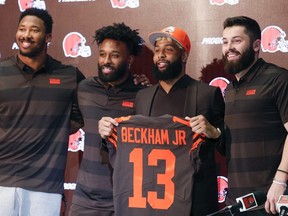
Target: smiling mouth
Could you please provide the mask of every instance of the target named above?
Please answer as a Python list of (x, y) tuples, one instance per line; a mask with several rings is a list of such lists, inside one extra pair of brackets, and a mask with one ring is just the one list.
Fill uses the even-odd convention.
[(169, 62), (165, 61), (166, 62), (160, 61), (162, 62), (158, 62), (157, 65), (159, 69), (161, 69), (166, 68), (169, 64)]
[(34, 42), (30, 40), (21, 39), (20, 42), (20, 43), (22, 47), (22, 48), (26, 49), (31, 47)]
[(227, 61), (228, 60), (237, 60), (239, 58), (240, 54), (241, 53), (230, 52), (226, 54)]
[(22, 42), (22, 47), (25, 48), (29, 48), (31, 45), (31, 43), (29, 42)]
[(112, 67), (103, 66), (102, 68), (102, 72), (106, 74), (110, 73), (114, 70), (113, 69)]

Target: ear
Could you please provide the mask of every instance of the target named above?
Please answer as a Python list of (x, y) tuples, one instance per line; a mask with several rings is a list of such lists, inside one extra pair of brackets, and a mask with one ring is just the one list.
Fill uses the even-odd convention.
[(254, 41), (253, 44), (253, 48), (255, 52), (259, 52), (261, 48), (261, 41), (262, 40), (258, 39)]
[(183, 63), (186, 63), (188, 58), (188, 57), (187, 53), (183, 51), (182, 56), (181, 58)]
[(52, 35), (53, 34), (49, 33), (47, 34), (46, 35), (46, 43), (50, 43), (52, 40)]
[(128, 64), (129, 70), (135, 58), (135, 56), (131, 55), (130, 55), (128, 59)]

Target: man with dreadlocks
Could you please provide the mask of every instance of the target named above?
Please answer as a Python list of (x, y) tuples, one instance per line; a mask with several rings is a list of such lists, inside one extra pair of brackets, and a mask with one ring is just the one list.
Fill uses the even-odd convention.
[[(134, 59), (139, 53), (144, 40), (138, 35), (138, 30), (134, 30), (122, 23), (114, 23), (113, 25), (104, 27), (96, 31), (94, 38), (99, 48), (98, 65), (98, 77), (93, 77), (85, 79), (79, 84), (78, 93), (78, 99), (80, 110), (83, 116), (85, 126), (82, 128), (85, 133), (85, 148), (81, 164), (78, 175), (76, 189), (73, 197), (69, 215), (72, 216), (109, 216), (114, 214), (113, 205), (112, 182), (112, 172), (111, 167), (108, 161), (108, 154), (101, 149), (101, 145), (102, 139), (98, 132), (98, 121), (104, 116), (109, 116), (116, 117), (134, 114), (134, 101), (136, 94), (143, 86), (134, 84), (133, 77), (130, 72), (130, 66)], [(143, 77), (137, 81), (148, 84), (146, 77)]]

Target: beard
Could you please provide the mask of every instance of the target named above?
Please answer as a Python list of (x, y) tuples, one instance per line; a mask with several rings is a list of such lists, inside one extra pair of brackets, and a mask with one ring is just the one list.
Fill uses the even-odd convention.
[[(98, 63), (98, 75), (99, 79), (103, 82), (114, 82), (119, 80), (124, 76), (126, 72), (129, 64), (124, 62), (116, 68), (111, 66), (110, 64), (102, 65), (101, 67)], [(109, 67), (113, 70), (112, 73), (106, 74), (102, 73), (103, 67)]]
[(36, 47), (31, 49), (31, 50), (27, 52), (23, 52), (20, 48), (19, 44), (17, 44), (19, 48), (19, 51), (20, 55), (31, 58), (37, 57), (45, 48), (46, 46), (46, 42), (44, 38), (43, 41), (42, 39), (39, 43), (39, 46)]
[[(250, 66), (251, 66), (255, 59), (255, 53), (253, 49), (253, 45), (251, 43), (250, 46), (245, 50), (243, 52), (239, 60), (235, 61), (231, 61), (227, 60), (226, 56), (223, 55), (224, 67), (225, 71), (229, 73), (234, 75), (246, 69)], [(233, 51), (239, 54), (239, 52), (235, 50)]]
[(154, 64), (152, 71), (153, 74), (158, 81), (161, 80), (172, 80), (178, 77), (181, 73), (183, 68), (181, 58), (178, 59), (178, 60), (172, 63), (170, 63), (164, 71), (160, 71), (157, 66), (158, 65)]

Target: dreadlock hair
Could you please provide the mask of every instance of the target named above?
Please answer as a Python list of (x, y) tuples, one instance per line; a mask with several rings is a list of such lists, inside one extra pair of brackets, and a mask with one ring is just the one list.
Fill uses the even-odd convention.
[(235, 17), (230, 17), (225, 20), (223, 24), (223, 27), (224, 29), (228, 27), (237, 26), (241, 26), (245, 28), (245, 32), (250, 38), (250, 39), (252, 42), (258, 39), (261, 39), (261, 30), (259, 24), (253, 19), (249, 17), (243, 16), (237, 16)]
[(34, 8), (29, 8), (27, 9), (21, 13), (19, 19), (18, 24), (20, 23), (22, 19), (26, 16), (35, 16), (42, 20), (44, 22), (45, 28), (45, 34), (52, 33), (52, 30), (53, 20), (51, 16), (48, 12), (48, 11), (42, 9)]
[(112, 25), (104, 27), (95, 31), (95, 35), (93, 37), (97, 43), (98, 47), (105, 39), (111, 39), (123, 42), (126, 44), (131, 55), (137, 56), (140, 53), (144, 40), (139, 36), (138, 29), (133, 30), (122, 22), (123, 23), (115, 23)]

